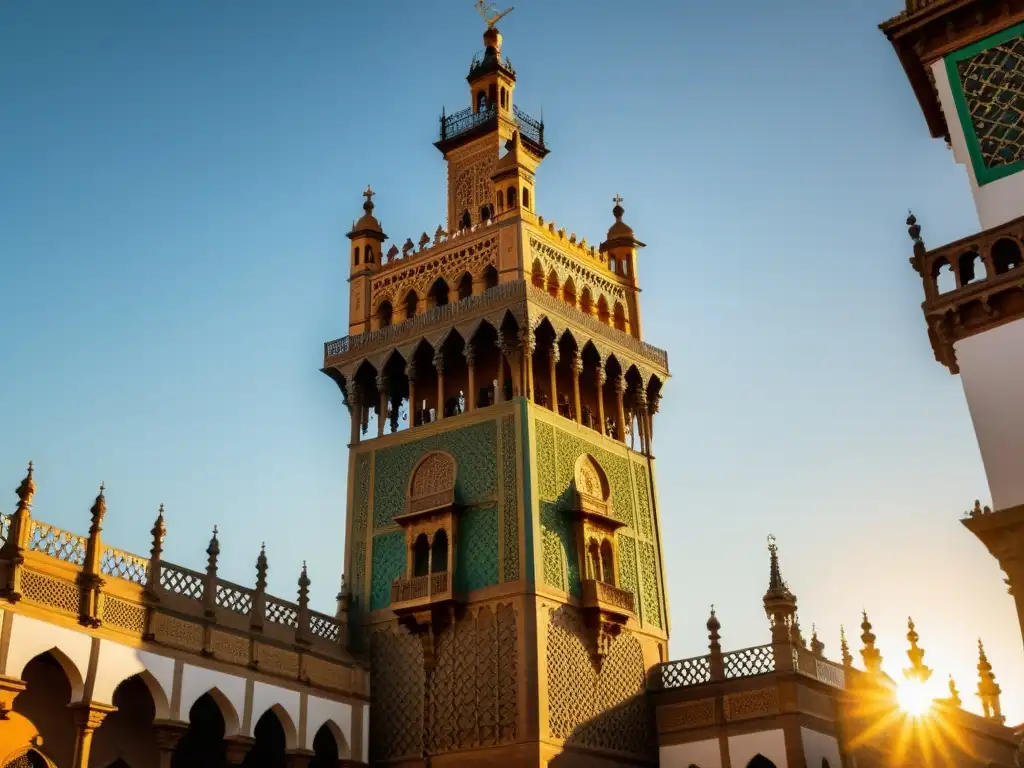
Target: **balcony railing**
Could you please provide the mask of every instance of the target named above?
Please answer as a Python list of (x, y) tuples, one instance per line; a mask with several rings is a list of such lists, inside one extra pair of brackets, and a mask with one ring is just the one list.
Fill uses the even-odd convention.
[(446, 571), (415, 577), (401, 577), (392, 582), (391, 595), (391, 610), (399, 610), (411, 603), (418, 607), (432, 602), (451, 599), (452, 595), (451, 589), (450, 574)]
[(592, 607), (616, 610), (635, 616), (635, 599), (633, 593), (595, 579), (588, 579), (583, 581), (583, 601), (584, 607)]
[[(441, 116), (439, 145), (470, 134), (497, 120), (498, 110), (497, 105), (493, 104), (475, 112), (471, 106), (450, 115)], [(544, 139), (544, 123), (533, 118), (526, 112), (513, 105), (513, 117), (522, 139), (531, 143), (542, 150), (546, 150)]]

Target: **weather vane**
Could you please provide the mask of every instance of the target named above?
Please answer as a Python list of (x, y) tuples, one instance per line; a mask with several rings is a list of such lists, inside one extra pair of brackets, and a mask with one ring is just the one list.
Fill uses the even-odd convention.
[(502, 11), (497, 11), (494, 3), (489, 4), (482, 0), (477, 0), (475, 7), (487, 23), (489, 29), (493, 29), (497, 22), (514, 10), (514, 6)]

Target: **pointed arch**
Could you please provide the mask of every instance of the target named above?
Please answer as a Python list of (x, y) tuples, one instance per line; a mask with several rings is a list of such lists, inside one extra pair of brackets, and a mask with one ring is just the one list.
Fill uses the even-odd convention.
[(71, 690), (71, 703), (81, 701), (84, 694), (84, 682), (85, 674), (71, 657), (57, 646), (42, 651), (27, 659), (19, 670), (15, 665), (11, 670), (14, 677), (21, 677), (26, 667), (34, 661), (48, 655), (52, 658), (63, 671)]
[(760, 753), (758, 753), (747, 763), (746, 768), (777, 768), (776, 764)]
[(553, 297), (557, 298), (560, 287), (559, 277), (555, 269), (552, 268), (548, 274), (545, 287), (548, 293)]
[(625, 311), (622, 303), (616, 300), (613, 311), (614, 327), (618, 330), (624, 332), (627, 330), (627, 323)]
[(580, 295), (579, 304), (579, 308), (585, 315), (592, 315), (594, 311), (594, 302), (592, 293), (589, 286), (584, 286)]
[(497, 268), (492, 264), (488, 264), (483, 271), (484, 287), (486, 291), (498, 285), (499, 278)]
[(470, 297), (473, 291), (473, 277), (469, 272), (465, 272), (460, 278), (457, 285), (458, 297), (460, 301)]
[(254, 727), (254, 736), (257, 728), (259, 726), (259, 722), (269, 715), (274, 716), (284, 733), (285, 741), (285, 749), (292, 750), (298, 748), (298, 731), (296, 725), (287, 711), (281, 704), (275, 703), (263, 712), (256, 720), (256, 724)]
[(568, 276), (562, 288), (562, 299), (568, 304), (572, 306), (576, 306), (576, 288), (572, 277)]
[(431, 307), (438, 307), (447, 305), (449, 301), (450, 290), (447, 281), (440, 277), (435, 280), (430, 289), (428, 294)]
[(597, 302), (597, 316), (599, 321), (606, 325), (610, 325), (610, 311), (607, 300), (602, 293)]
[[(334, 765), (333, 761), (351, 759), (351, 751), (344, 733), (338, 724), (333, 720), (329, 718), (318, 724), (312, 724), (312, 729), (314, 733), (312, 748), (315, 755), (314, 761), (322, 761), (322, 768)], [(318, 763), (309, 768), (317, 768)]]
[(405, 314), (404, 319), (410, 319), (416, 316), (419, 301), (419, 297), (415, 289), (410, 289), (403, 299), (403, 306)]
[(207, 697), (215, 704), (223, 720), (225, 738), (239, 734), (241, 729), (241, 721), (235, 708), (229, 699), (218, 687), (214, 686), (209, 689), (192, 704), (193, 711), (200, 701)]
[(545, 288), (545, 278), (543, 266), (539, 258), (534, 260), (531, 270), (531, 281), (534, 286), (538, 288)]
[(139, 679), (145, 686), (152, 700), (154, 711), (154, 719), (165, 720), (170, 717), (170, 708), (169, 697), (161, 684), (153, 674), (146, 668), (121, 681), (115, 689), (115, 696), (119, 687), (133, 678)]

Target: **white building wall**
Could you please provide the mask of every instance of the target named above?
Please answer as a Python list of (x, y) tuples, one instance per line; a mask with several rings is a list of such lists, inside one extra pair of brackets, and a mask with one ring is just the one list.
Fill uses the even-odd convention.
[(663, 746), (659, 748), (659, 764), (661, 768), (688, 768), (692, 765), (702, 768), (722, 768), (721, 746), (719, 738), (682, 744)]
[(244, 715), (246, 680), (240, 677), (209, 669), (186, 665), (182, 675), (179, 720), (188, 722), (189, 712), (196, 701), (206, 693), (216, 690), (222, 698), (231, 711), (222, 711), (226, 725), (225, 736), (238, 735)]
[(941, 59), (931, 65), (942, 110), (949, 130), (950, 140), (955, 160), (966, 167), (981, 227), (986, 230), (1024, 215), (1024, 173), (1019, 172), (979, 187), (974, 171), (964, 132), (954, 101), (945, 61)]
[(260, 717), (273, 708), (285, 731), (287, 749), (293, 749), (298, 747), (300, 715), (300, 692), (289, 689), (285, 689), (259, 682), (255, 682), (253, 688), (251, 721), (247, 736), (254, 737), (256, 725)]
[(6, 667), (3, 673), (12, 677), (20, 677), (25, 666), (35, 657), (47, 651), (54, 651), (72, 682), (72, 703), (80, 701), (84, 693), (84, 683), (87, 678), (93, 640), (88, 634), (16, 614), (11, 614), (12, 627)]
[(784, 730), (779, 729), (734, 736), (728, 738), (730, 761), (732, 768), (745, 768), (750, 761), (759, 753), (770, 760), (779, 768), (789, 768), (786, 754)]
[(1024, 319), (1020, 319), (957, 342), (955, 348), (960, 374), (986, 473), (994, 509), (998, 510), (1024, 504), (1024, 392)]
[(306, 732), (305, 749), (313, 750), (313, 741), (318, 730), (326, 723), (330, 723), (337, 727), (336, 739), (339, 731), (345, 743), (337, 744), (342, 752), (341, 757), (346, 758), (351, 757), (349, 750), (352, 744), (352, 707), (348, 704), (309, 696), (307, 700)]
[(824, 766), (823, 760), (827, 760), (829, 768), (841, 768), (841, 759), (838, 744), (836, 738), (801, 726), (801, 736), (805, 757), (805, 761), (808, 768), (818, 768)]

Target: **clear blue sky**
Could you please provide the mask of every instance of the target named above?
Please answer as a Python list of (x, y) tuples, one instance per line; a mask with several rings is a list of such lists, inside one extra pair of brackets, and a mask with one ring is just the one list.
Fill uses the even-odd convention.
[[(931, 358), (903, 219), (913, 205), (933, 246), (978, 230), (966, 176), (941, 141), (932, 141), (896, 57), (875, 24), (899, 11), (900, 0), (701, 3), (521, 0), (501, 29), (518, 74), (517, 104), (545, 118), (551, 153), (538, 174), (538, 212), (597, 243), (611, 221), (612, 195), (625, 196), (626, 219), (647, 244), (640, 263), (646, 339), (669, 350), (673, 372), (654, 434), (676, 657), (704, 653), (708, 604), (716, 602), (727, 647), (758, 645), (769, 638), (760, 600), (767, 583), (766, 534), (779, 537), (784, 574), (799, 597), (804, 628), (816, 621), (831, 655), (838, 656), (838, 624), (857, 634), (860, 608), (868, 607), (890, 672), (906, 666), (905, 621), (912, 613), (938, 675), (954, 670), (966, 701), (974, 700), (976, 636), (984, 635), (1011, 721), (1024, 719), (1024, 659), (1014, 610), (995, 562), (957, 520), (987, 487), (960, 382)], [(368, 3), (333, 1), (9, 2), (0, 4), (0, 355), (0, 485), (14, 491), (29, 457), (38, 463), (37, 517), (83, 532), (99, 481), (108, 483), (107, 541), (143, 553), (158, 503), (167, 503), (169, 559), (200, 568), (212, 524), (221, 525), (223, 575), (250, 584), (261, 540), (268, 540), (271, 590), (292, 596), (302, 559), (310, 560), (314, 606), (331, 611), (342, 559), (348, 419), (336, 387), (319, 372), (323, 342), (346, 332), (346, 232), (372, 182), (381, 221), (399, 243), (443, 222), (446, 170), (433, 142), (440, 110), (469, 104), (465, 75), (483, 27), (470, 1)], [(13, 492), (0, 496), (0, 509), (13, 510)]]

